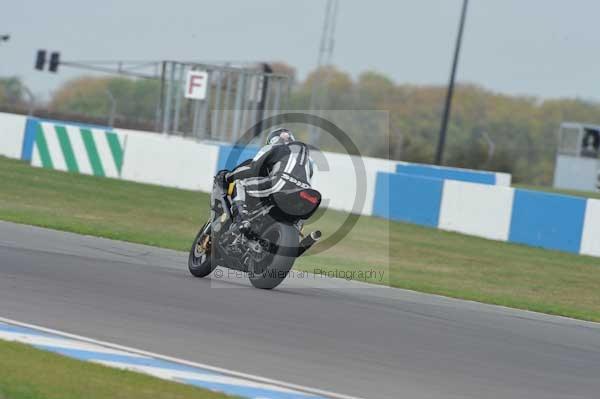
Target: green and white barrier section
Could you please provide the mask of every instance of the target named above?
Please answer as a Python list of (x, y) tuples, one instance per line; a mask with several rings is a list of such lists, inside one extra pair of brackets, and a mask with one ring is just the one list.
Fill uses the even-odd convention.
[(32, 166), (97, 176), (117, 178), (121, 177), (127, 136), (100, 126), (67, 124), (34, 118), (27, 118), (23, 142), (22, 159), (31, 161)]

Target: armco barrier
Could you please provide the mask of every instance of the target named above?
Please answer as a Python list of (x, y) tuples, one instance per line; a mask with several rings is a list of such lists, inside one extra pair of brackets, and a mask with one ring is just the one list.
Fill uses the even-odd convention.
[(401, 173), (426, 177), (453, 180), (492, 185), (510, 186), (511, 182), (511, 174), (492, 172), (440, 166), (423, 164), (409, 163), (401, 162), (396, 167), (396, 172)]

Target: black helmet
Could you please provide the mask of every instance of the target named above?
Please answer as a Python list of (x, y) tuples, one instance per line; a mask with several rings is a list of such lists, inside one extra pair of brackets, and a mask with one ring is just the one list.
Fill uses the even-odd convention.
[(279, 128), (270, 132), (266, 140), (266, 145), (283, 144), (288, 144), (296, 140), (295, 139), (291, 131), (285, 128)]

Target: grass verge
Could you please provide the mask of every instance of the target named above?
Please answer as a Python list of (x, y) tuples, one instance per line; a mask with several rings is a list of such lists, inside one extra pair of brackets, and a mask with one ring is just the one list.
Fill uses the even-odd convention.
[(218, 399), (232, 398), (225, 395), (174, 382), (163, 380), (138, 373), (111, 368), (96, 364), (72, 359), (49, 352), (39, 350), (27, 345), (0, 340), (0, 399), (132, 399), (185, 399), (189, 398)]
[[(313, 272), (317, 270), (351, 272), (370, 270), (385, 273), (381, 282), (375, 275), (365, 277), (367, 282), (388, 284), (396, 287), (588, 320), (600, 321), (600, 259), (500, 242), (369, 217), (361, 217), (352, 231), (338, 244), (324, 252), (300, 258), (295, 268)], [(19, 161), (0, 158), (0, 219), (22, 223), (187, 251), (198, 229), (208, 214), (208, 195), (200, 193), (33, 168)], [(311, 228), (320, 228), (327, 238), (345, 217), (343, 213), (328, 210)]]

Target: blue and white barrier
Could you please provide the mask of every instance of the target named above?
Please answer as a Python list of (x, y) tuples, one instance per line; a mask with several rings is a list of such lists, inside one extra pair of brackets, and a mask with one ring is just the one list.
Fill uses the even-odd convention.
[(600, 257), (600, 200), (588, 199), (586, 202), (586, 207), (584, 223), (582, 236), (580, 253)]
[(440, 208), (443, 188), (443, 180), (396, 173), (378, 173), (377, 176), (373, 214), (387, 219), (398, 220), (431, 227), (437, 227), (439, 223)]
[[(358, 214), (371, 215), (498, 240), (596, 256), (600, 256), (600, 201), (510, 188), (510, 174), (415, 164), (365, 157), (360, 158), (365, 171), (365, 180), (358, 184), (353, 158), (345, 154), (323, 152), (317, 156), (313, 186), (323, 194), (323, 201), (329, 208)], [(224, 144), (203, 143), (187, 138), (105, 127), (54, 121), (0, 113), (0, 155), (29, 160), (35, 166), (93, 174), (158, 185), (210, 192), (214, 173), (223, 168), (230, 169), (238, 163), (255, 155), (259, 147), (240, 148)], [(357, 193), (364, 195), (362, 204), (356, 202)]]
[(396, 167), (396, 172), (399, 173), (414, 175), (418, 176), (460, 181), (484, 184), (506, 186), (510, 186), (511, 182), (511, 175), (506, 173), (475, 170), (442, 166), (413, 163), (400, 162)]
[(600, 201), (570, 196), (498, 186), (464, 182), (396, 173), (378, 173), (373, 211), (373, 215), (393, 220), (406, 222), (498, 240), (575, 253), (600, 256)]

